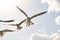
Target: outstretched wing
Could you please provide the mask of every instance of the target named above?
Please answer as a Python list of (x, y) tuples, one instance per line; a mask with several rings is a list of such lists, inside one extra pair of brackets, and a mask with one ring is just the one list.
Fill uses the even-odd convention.
[(29, 16), (21, 9), (17, 6), (16, 6), (27, 18)]
[(46, 10), (45, 12), (39, 13), (31, 17), (30, 18), (30, 19), (34, 18), (38, 16), (40, 16), (48, 12)]
[(5, 20), (7, 21), (0, 20), (0, 22), (13, 22), (15, 20)]
[(26, 19), (22, 20), (19, 24), (20, 25), (24, 22), (25, 22)]
[(3, 30), (3, 32), (14, 32), (16, 30), (12, 30), (7, 29)]

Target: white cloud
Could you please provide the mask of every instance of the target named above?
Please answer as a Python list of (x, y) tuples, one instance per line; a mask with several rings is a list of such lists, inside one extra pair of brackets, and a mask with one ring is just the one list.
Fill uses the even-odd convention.
[(48, 12), (53, 11), (60, 11), (60, 1), (58, 0), (41, 0), (41, 3), (48, 3), (49, 7), (48, 8)]
[(59, 29), (56, 31), (60, 33), (60, 29)]
[(31, 35), (30, 40), (49, 40), (50, 39), (49, 35), (43, 34), (42, 34), (35, 33)]
[(59, 25), (60, 25), (60, 16), (57, 16), (55, 20), (55, 23)]
[(35, 33), (31, 35), (30, 40), (60, 40), (60, 34), (56, 33), (54, 33), (50, 35), (46, 34), (41, 34)]
[(46, 28), (44, 27), (38, 30), (37, 31), (37, 32), (42, 33), (46, 33), (45, 30), (46, 32)]
[(54, 35), (54, 36), (53, 40), (60, 40), (60, 34), (58, 34)]

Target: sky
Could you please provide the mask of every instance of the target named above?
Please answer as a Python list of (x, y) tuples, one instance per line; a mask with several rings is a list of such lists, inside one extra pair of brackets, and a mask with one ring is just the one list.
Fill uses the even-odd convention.
[[(0, 37), (0, 40), (60, 40), (60, 0), (0, 0), (0, 20), (8, 20), (12, 19), (16, 21), (10, 23), (6, 23), (2, 22), (4, 23), (0, 22), (0, 30), (9, 29), (13, 29), (17, 31), (13, 32), (9, 33), (11, 32), (5, 33), (3, 37)], [(31, 27), (26, 27), (26, 24), (24, 23), (20, 26), (23, 26), (23, 29), (21, 30), (16, 30), (16, 27), (14, 26), (10, 26), (4, 25), (2, 24), (7, 24), (18, 23), (25, 19), (26, 19), (25, 15), (20, 12), (16, 7), (17, 6), (18, 6), (23, 10), (24, 10), (29, 17), (30, 17), (38, 13), (44, 12), (45, 11), (49, 11), (47, 13), (41, 16), (35, 18), (31, 20), (34, 24), (34, 25), (29, 26)]]

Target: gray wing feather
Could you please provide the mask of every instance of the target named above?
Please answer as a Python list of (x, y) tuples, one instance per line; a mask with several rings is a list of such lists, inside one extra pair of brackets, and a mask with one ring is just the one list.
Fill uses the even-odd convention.
[(31, 19), (35, 17), (40, 16), (46, 13), (48, 11), (44, 11), (46, 12), (39, 13), (29, 18)]
[(18, 24), (20, 25), (27, 19), (25, 19)]
[(16, 30), (12, 30), (7, 29), (3, 30), (3, 32), (14, 32)]
[(7, 21), (0, 20), (0, 22), (13, 22), (15, 20), (5, 20)]
[(16, 6), (27, 18), (29, 16), (21, 9), (17, 6)]

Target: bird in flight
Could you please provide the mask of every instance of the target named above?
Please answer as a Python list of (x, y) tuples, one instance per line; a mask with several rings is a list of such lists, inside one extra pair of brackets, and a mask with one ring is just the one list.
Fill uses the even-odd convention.
[(23, 28), (22, 26), (21, 28), (21, 25), (24, 21), (27, 25), (28, 26), (35, 24), (31, 22), (31, 18), (32, 19), (36, 17), (44, 14), (48, 12), (47, 11), (40, 13), (36, 14), (31, 17), (28, 17), (26, 13), (21, 9), (17, 6), (17, 7), (20, 11), (26, 15), (27, 19), (22, 20), (20, 23), (16, 24), (3, 24), (6, 25), (17, 26), (16, 30), (17, 28), (19, 30)]
[(14, 32), (15, 30), (3, 29), (5, 30), (1, 30), (0, 32), (0, 36), (3, 36), (5, 32)]
[(13, 22), (15, 20), (7, 20), (3, 21), (5, 20), (0, 20), (0, 22)]
[(34, 17), (40, 16), (46, 13), (47, 13), (47, 11), (40, 13), (37, 14), (32, 16), (33, 17), (28, 17), (28, 16), (22, 9), (17, 6), (16, 7), (28, 18), (24, 20), (26, 21), (24, 22), (28, 25), (27, 26), (33, 25), (35, 23), (31, 22), (31, 19), (36, 18)]

